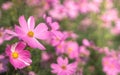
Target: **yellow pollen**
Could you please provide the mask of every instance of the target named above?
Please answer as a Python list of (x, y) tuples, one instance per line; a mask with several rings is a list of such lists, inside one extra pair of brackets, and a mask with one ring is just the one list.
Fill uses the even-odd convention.
[(19, 57), (19, 54), (17, 52), (13, 52), (12, 55), (13, 58), (15, 59)]
[(72, 48), (68, 48), (68, 52), (69, 54), (74, 50)]
[(26, 34), (30, 37), (33, 37), (34, 36), (34, 32), (30, 31)]
[(64, 70), (66, 70), (66, 66), (64, 65), (63, 65), (60, 67)]

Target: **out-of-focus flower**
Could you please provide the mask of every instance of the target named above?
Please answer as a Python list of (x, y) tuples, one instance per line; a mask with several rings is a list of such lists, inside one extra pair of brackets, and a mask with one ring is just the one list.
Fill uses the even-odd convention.
[(70, 0), (68, 2), (68, 0), (64, 2), (65, 7), (67, 11), (68, 16), (72, 19), (74, 19), (78, 16), (79, 12), (77, 2)]
[(57, 60), (57, 64), (53, 63), (51, 64), (52, 72), (53, 73), (57, 74), (58, 75), (73, 75), (71, 74), (75, 73), (77, 65), (78, 64), (74, 63), (69, 64), (68, 62), (68, 58), (63, 59), (62, 57), (58, 57)]
[(16, 25), (15, 27), (15, 31), (19, 38), (23, 40), (25, 42), (31, 47), (34, 48), (38, 48), (42, 50), (45, 50), (45, 47), (40, 43), (39, 42), (37, 39), (43, 40), (47, 39), (48, 33), (48, 28), (45, 23), (41, 23), (36, 26), (36, 29), (35, 26), (35, 21), (33, 16), (30, 16), (27, 22), (26, 21), (24, 17), (25, 16), (21, 16), (19, 19), (19, 21), (20, 27)]
[(118, 75), (119, 72), (120, 74), (120, 69), (119, 71), (120, 67), (120, 62), (119, 64), (117, 59), (113, 57), (109, 57), (105, 56), (102, 60), (103, 70), (107, 75)]
[(64, 36), (64, 39), (70, 38), (75, 39), (79, 38), (78, 37), (78, 35), (72, 31), (65, 31), (63, 32)]
[(0, 58), (0, 73), (6, 72), (8, 69), (7, 65), (8, 63), (7, 57), (6, 59), (3, 53), (2, 55), (1, 53)]
[(5, 2), (7, 3), (3, 3), (1, 8), (4, 10), (7, 10), (11, 8), (13, 4), (12, 2)]
[(43, 51), (41, 55), (41, 59), (44, 61), (48, 61), (51, 57), (51, 55), (44, 51)]
[(56, 7), (55, 5), (53, 9), (49, 11), (49, 13), (52, 17), (56, 19), (61, 20), (67, 17), (67, 13), (65, 12), (67, 12), (66, 8), (62, 5), (56, 5)]
[(69, 58), (73, 59), (78, 57), (78, 52), (79, 46), (77, 42), (72, 41), (68, 41), (67, 43), (66, 41), (65, 52), (69, 57)]
[(59, 31), (60, 27), (58, 22), (52, 22), (52, 18), (50, 17), (46, 17), (44, 14), (44, 17), (46, 21), (46, 23), (47, 23), (50, 30), (49, 33), (49, 38), (46, 40), (53, 46), (57, 46), (60, 42), (64, 40), (64, 35), (60, 30)]
[(19, 42), (12, 45), (8, 45), (6, 48), (6, 52), (5, 50), (7, 56), (9, 57), (9, 60), (11, 64), (16, 68), (14, 69), (21, 69), (27, 66), (31, 66), (30, 65), (32, 62), (31, 58), (30, 60), (31, 57), (30, 52), (28, 50), (24, 50), (24, 49), (26, 46), (26, 44), (22, 42)]
[(79, 0), (78, 4), (79, 8), (79, 11), (82, 13), (87, 13), (88, 11), (88, 0)]
[(66, 44), (65, 46), (66, 42), (64, 41), (63, 41), (57, 45), (56, 48), (56, 53), (59, 54), (63, 54), (65, 52), (65, 48)]
[(83, 57), (86, 56), (87, 58), (90, 54), (90, 53), (86, 48), (85, 46), (80, 46), (79, 51), (79, 55)]
[(114, 21), (118, 20), (118, 13), (116, 9), (110, 9), (108, 10), (100, 17), (103, 22), (104, 23), (106, 23), (102, 25), (105, 25), (103, 27), (111, 28), (109, 27), (113, 26), (110, 24)]
[(111, 33), (115, 35), (119, 35), (120, 33), (120, 19), (116, 21), (115, 22), (115, 26), (113, 28), (112, 26)]
[(86, 39), (83, 39), (82, 42), (84, 46), (89, 47), (90, 46), (90, 42)]
[(27, 5), (30, 6), (35, 6), (40, 4), (40, 0), (26, 0)]
[(93, 2), (89, 2), (91, 3), (88, 3), (88, 9), (91, 13), (92, 12), (98, 13), (99, 11), (99, 5)]
[(5, 34), (4, 39), (6, 40), (10, 40), (15, 37), (17, 37), (17, 34), (12, 30), (14, 29), (8, 29), (10, 28), (4, 30)]
[(29, 71), (28, 75), (36, 75), (35, 72), (31, 71)]

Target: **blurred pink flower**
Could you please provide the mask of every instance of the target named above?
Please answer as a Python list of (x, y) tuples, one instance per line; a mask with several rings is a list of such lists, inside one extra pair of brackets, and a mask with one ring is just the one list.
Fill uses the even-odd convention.
[(79, 0), (78, 4), (79, 8), (79, 11), (82, 13), (87, 13), (88, 11), (88, 0)]
[(63, 59), (62, 57), (58, 57), (57, 60), (57, 64), (53, 63), (51, 64), (52, 72), (53, 73), (57, 74), (58, 75), (73, 75), (71, 74), (75, 73), (77, 65), (76, 63), (67, 64), (70, 62), (68, 62), (68, 58)]
[(110, 57), (105, 56), (102, 60), (103, 70), (107, 75), (118, 75), (119, 72), (120, 74), (120, 69), (119, 71), (120, 67), (120, 63), (118, 63), (118, 60), (116, 58)]
[(79, 46), (77, 42), (73, 41), (68, 41), (67, 43), (66, 41), (65, 52), (69, 57), (69, 58), (73, 59), (78, 57), (78, 52)]
[(14, 29), (6, 29), (4, 30), (5, 34), (4, 39), (6, 40), (10, 40), (15, 37), (17, 37), (17, 34), (12, 30)]
[(62, 32), (58, 31), (52, 31), (51, 35), (50, 33), (51, 38), (50, 42), (52, 46), (56, 46), (61, 43), (64, 39), (64, 34)]
[(8, 60), (5, 56), (5, 54), (0, 54), (0, 73), (6, 72), (8, 70), (7, 63), (8, 65)]
[(51, 55), (44, 51), (43, 51), (41, 55), (41, 60), (46, 61), (48, 61), (50, 59)]
[(115, 35), (119, 35), (120, 33), (120, 19), (115, 21), (115, 26), (111, 28), (111, 33)]
[(56, 7), (55, 5), (53, 9), (49, 11), (49, 13), (52, 17), (56, 19), (61, 20), (67, 17), (67, 13), (65, 12), (67, 12), (66, 8), (62, 5), (56, 5)]
[(93, 2), (89, 2), (88, 5), (88, 9), (91, 13), (92, 12), (98, 13), (99, 11), (99, 5)]
[(28, 75), (36, 75), (35, 72), (31, 71), (29, 71)]
[(65, 31), (63, 32), (64, 36), (64, 39), (70, 38), (75, 39), (79, 38), (78, 37), (78, 35), (72, 31)]
[(13, 4), (12, 2), (5, 2), (7, 3), (3, 3), (1, 8), (4, 10), (7, 10), (11, 8)]
[(20, 27), (16, 25), (15, 27), (15, 31), (19, 38), (26, 42), (30, 47), (34, 48), (38, 48), (42, 50), (45, 50), (45, 47), (40, 43), (39, 42), (37, 39), (44, 40), (47, 38), (48, 33), (47, 29), (48, 31), (48, 28), (45, 23), (41, 23), (36, 26), (36, 29), (35, 26), (35, 21), (33, 16), (30, 16), (27, 22), (26, 21), (24, 17), (25, 16), (21, 16), (19, 19), (19, 21)]
[(68, 16), (72, 19), (76, 18), (78, 16), (79, 12), (77, 2), (76, 2), (72, 0), (68, 0), (64, 2), (64, 5), (67, 11)]
[(35, 6), (40, 4), (40, 0), (26, 0), (27, 5), (30, 6)]
[(84, 46), (89, 47), (91, 45), (89, 41), (87, 39), (83, 39), (82, 42)]
[(64, 41), (63, 41), (57, 45), (56, 48), (56, 53), (59, 54), (63, 54), (65, 51), (65, 46), (66, 42)]
[(112, 21), (116, 21), (118, 18), (118, 11), (115, 9), (110, 9), (106, 11), (101, 18), (103, 19), (101, 20), (104, 20), (108, 22)]
[(84, 56), (88, 57), (90, 54), (89, 50), (87, 50), (85, 46), (80, 46), (79, 51), (79, 55), (83, 57)]
[(32, 62), (31, 58), (30, 60), (31, 57), (30, 52), (28, 50), (24, 50), (24, 49), (26, 46), (26, 44), (22, 42), (19, 42), (12, 45), (8, 45), (6, 48), (6, 52), (5, 50), (7, 56), (9, 57), (9, 60), (11, 64), (16, 68), (14, 69), (21, 69), (27, 66), (31, 66), (30, 65)]

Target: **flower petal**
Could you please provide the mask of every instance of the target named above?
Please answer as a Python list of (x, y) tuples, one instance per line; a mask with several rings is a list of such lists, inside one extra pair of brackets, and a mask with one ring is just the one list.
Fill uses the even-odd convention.
[(24, 16), (20, 16), (19, 21), (19, 23), (22, 28), (25, 32), (28, 30), (27, 23)]
[(30, 16), (28, 20), (28, 28), (29, 30), (33, 30), (35, 26), (35, 20), (33, 16)]
[(43, 39), (43, 40), (47, 38), (48, 36), (48, 30), (47, 32), (48, 28), (45, 23), (41, 23), (38, 25), (37, 26), (34, 31), (35, 33), (35, 37), (39, 39)]

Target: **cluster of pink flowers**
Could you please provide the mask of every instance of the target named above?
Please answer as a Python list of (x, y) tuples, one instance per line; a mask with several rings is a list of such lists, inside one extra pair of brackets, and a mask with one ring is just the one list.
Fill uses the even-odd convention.
[[(15, 24), (13, 29), (11, 28), (5, 28), (1, 27), (0, 30), (0, 47), (6, 41), (12, 40), (14, 38), (18, 39), (16, 40), (18, 41), (14, 43), (9, 45), (6, 45), (5, 54), (1, 54), (0, 57), (0, 73), (5, 72), (9, 69), (8, 68), (7, 65), (9, 61), (16, 71), (18, 69), (22, 69), (30, 66), (34, 61), (32, 61), (31, 56), (30, 49), (39, 49), (41, 52), (41, 58), (42, 62), (45, 62), (50, 60), (51, 58), (52, 60), (55, 54), (57, 63), (54, 62), (50, 63), (51, 72), (54, 74), (59, 75), (83, 75), (83, 69), (85, 65), (89, 59), (91, 53), (90, 53), (92, 49), (97, 52), (104, 55), (102, 59), (103, 72), (104, 72), (108, 75), (116, 75), (120, 74), (120, 56), (118, 51), (113, 50), (109, 50), (108, 47), (102, 48), (97, 46), (91, 41), (85, 38), (83, 39), (81, 44), (77, 42), (79, 35), (78, 35), (72, 31), (63, 31), (60, 27), (60, 23), (55, 20), (57, 20), (61, 21), (67, 18), (73, 19), (77, 18), (80, 14), (89, 14), (91, 15), (86, 17), (79, 23), (85, 26), (80, 28), (84, 29), (83, 30), (87, 28), (90, 24), (91, 25), (93, 20), (89, 18), (92, 15), (98, 15), (94, 18), (100, 21), (102, 25), (97, 25), (99, 26), (110, 29), (111, 33), (116, 35), (120, 34), (120, 19), (118, 16), (118, 11), (113, 6), (113, 0), (63, 0), (62, 2), (59, 0), (26, 0), (25, 2), (28, 6), (33, 7), (37, 7), (37, 9), (33, 9), (38, 12), (37, 16), (41, 17), (41, 15), (42, 15), (44, 22), (41, 22), (37, 24), (35, 22), (36, 19), (39, 19), (32, 16), (31, 16), (26, 20), (24, 15), (20, 16), (18, 20), (19, 24), (20, 25)], [(2, 9), (6, 11), (6, 10), (10, 9), (13, 5), (13, 3), (9, 2), (7, 2), (2, 5)], [(51, 53), (47, 53), (49, 52), (45, 51), (47, 49), (46, 45), (50, 45), (54, 50), (54, 55)], [(27, 74), (31, 75), (35, 75), (35, 73), (31, 71)], [(43, 13), (47, 12), (49, 16), (48, 16)], [(104, 6), (103, 8), (100, 6), (102, 5)], [(103, 10), (101, 12), (101, 7)], [(40, 14), (38, 11), (41, 11)], [(113, 25), (114, 22), (114, 27)]]
[(8, 41), (12, 39), (12, 38), (16, 35), (11, 32), (13, 32), (12, 29), (6, 28), (6, 29), (2, 27), (0, 29), (0, 45), (1, 45), (5, 42), (3, 41)]
[[(20, 26), (19, 25), (15, 25), (15, 27), (13, 31), (9, 29), (5, 30), (6, 32), (10, 37), (7, 36), (7, 38), (8, 40), (14, 37), (17, 37), (19, 41), (11, 45), (7, 45), (6, 49), (5, 50), (6, 56), (9, 57), (9, 61), (13, 66), (16, 69), (22, 69), (26, 67), (31, 65), (32, 61), (30, 51), (25, 49), (28, 46), (32, 48), (43, 50), (44, 50), (46, 49), (43, 44), (38, 41), (40, 40), (54, 47), (55, 49), (56, 55), (58, 56), (57, 61), (58, 64), (51, 64), (52, 72), (58, 75), (70, 75), (75, 74), (77, 69), (80, 70), (82, 70), (77, 67), (78, 64), (79, 66), (80, 62), (84, 65), (86, 62), (87, 61), (80, 58), (83, 57), (87, 59), (89, 59), (88, 58), (90, 54), (89, 50), (87, 48), (93, 45), (86, 39), (83, 39), (83, 45), (79, 46), (79, 45), (75, 40), (77, 39), (78, 35), (71, 31), (61, 31), (60, 28), (59, 23), (53, 20), (51, 17), (44, 15), (43, 17), (45, 21), (45, 23), (39, 23), (39, 24), (35, 26), (35, 20), (33, 16), (30, 16), (28, 19), (28, 21), (26, 21), (24, 16), (20, 16), (19, 18), (19, 22)], [(49, 54), (45, 51), (43, 51), (42, 54), (41, 59), (44, 61), (48, 61), (50, 58), (51, 60), (52, 55)], [(71, 60), (75, 60), (69, 64), (68, 61)], [(3, 36), (2, 30), (4, 29), (1, 29), (1, 36)], [(62, 57), (65, 56), (65, 59)], [(71, 38), (70, 39), (70, 40), (67, 39)], [(6, 35), (5, 33), (4, 35)], [(5, 39), (4, 37), (3, 39)]]
[(115, 52), (114, 50), (108, 51), (110, 50), (106, 51), (106, 53), (104, 54), (106, 54), (103, 58), (102, 60), (103, 70), (107, 75), (118, 75), (120, 72), (119, 68), (120, 70), (120, 59), (119, 61), (120, 57), (119, 52)]

